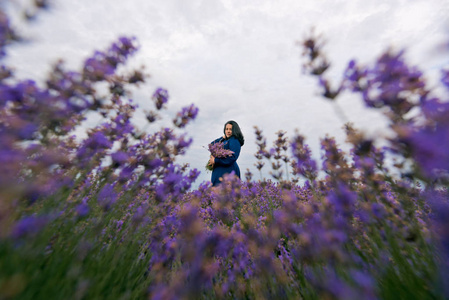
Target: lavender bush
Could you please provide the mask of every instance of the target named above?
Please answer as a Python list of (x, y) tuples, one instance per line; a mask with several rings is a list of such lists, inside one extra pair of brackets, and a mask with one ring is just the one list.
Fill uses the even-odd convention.
[[(368, 67), (351, 61), (344, 73), (344, 80), (334, 88), (326, 77), (329, 62), (323, 53), (320, 40), (313, 36), (304, 41), (305, 70), (316, 76), (325, 98), (335, 102), (345, 92), (357, 93), (368, 106), (386, 112), (393, 134), (384, 148), (350, 124), (346, 124), (347, 141), (353, 146), (348, 153), (342, 151), (332, 136), (321, 138), (322, 160), (314, 161), (304, 137), (297, 133), (290, 139), (280, 130), (272, 148), (267, 149), (266, 139), (256, 126), (255, 131), (258, 149), (256, 168), (260, 171), (268, 162), (273, 179), (254, 180), (248, 170), (245, 182), (228, 175), (217, 189), (205, 182), (193, 191), (190, 187), (200, 173), (176, 162), (193, 141), (184, 134), (176, 134), (174, 128), (184, 128), (198, 114), (198, 107), (188, 105), (173, 117), (173, 127), (146, 133), (132, 125), (131, 119), (137, 107), (130, 98), (130, 87), (143, 83), (147, 76), (140, 70), (118, 71), (137, 50), (135, 38), (122, 37), (104, 51), (95, 52), (78, 71), (67, 70), (62, 62), (56, 63), (43, 86), (32, 80), (18, 80), (7, 65), (0, 66), (0, 299), (386, 299), (446, 299), (449, 295), (445, 281), (448, 275), (449, 233), (448, 174), (449, 108), (446, 101), (433, 96), (420, 71), (406, 64), (403, 53), (388, 51)], [(4, 59), (9, 44), (18, 40), (5, 13), (0, 12), (0, 53)], [(160, 111), (168, 105), (169, 93), (160, 87), (152, 95), (156, 110), (147, 112), (147, 122), (152, 123), (161, 118)], [(74, 130), (83, 124), (88, 112), (103, 116), (102, 124), (88, 130), (86, 138), (73, 137)], [(442, 71), (442, 84), (449, 89), (449, 72)], [(100, 83), (110, 87), (107, 96), (97, 92)], [(408, 112), (413, 109), (418, 112), (412, 118)], [(389, 161), (392, 157), (396, 162), (394, 168)]]

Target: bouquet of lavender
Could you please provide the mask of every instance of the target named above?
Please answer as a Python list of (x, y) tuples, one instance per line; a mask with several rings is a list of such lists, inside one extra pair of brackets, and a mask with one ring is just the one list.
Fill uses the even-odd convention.
[[(230, 156), (234, 153), (233, 151), (226, 149), (224, 149), (224, 144), (223, 142), (219, 142), (217, 143), (212, 143), (208, 145), (208, 149), (211, 155), (215, 157), (216, 158), (222, 158)], [(209, 160), (206, 165), (206, 170), (211, 171), (213, 170), (213, 165), (209, 164)]]

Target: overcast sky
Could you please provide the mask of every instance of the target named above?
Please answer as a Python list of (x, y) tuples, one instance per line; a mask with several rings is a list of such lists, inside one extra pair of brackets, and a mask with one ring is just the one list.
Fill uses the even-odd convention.
[[(81, 0), (53, 0), (52, 11), (41, 14), (32, 27), (20, 27), (25, 34), (33, 38), (32, 43), (16, 46), (9, 51), (8, 63), (16, 67), (18, 77), (43, 78), (57, 58), (64, 58), (70, 68), (77, 68), (96, 49), (105, 49), (121, 35), (136, 36), (140, 45), (140, 52), (130, 61), (131, 66), (145, 65), (151, 77), (147, 85), (131, 97), (143, 108), (152, 108), (151, 95), (156, 87), (166, 88), (170, 95), (168, 114), (172, 115), (182, 107), (194, 103), (201, 109), (196, 121), (188, 127), (188, 132), (195, 141), (182, 161), (202, 171), (198, 183), (211, 177), (203, 170), (209, 153), (204, 149), (210, 141), (222, 135), (223, 125), (227, 120), (235, 120), (240, 126), (247, 140), (238, 161), (243, 175), (247, 167), (254, 171), (254, 154), (256, 150), (253, 126), (260, 126), (271, 145), (278, 130), (285, 130), (290, 137), (297, 128), (307, 139), (316, 157), (320, 156), (318, 140), (328, 134), (336, 137), (339, 143), (344, 143), (343, 124), (336, 114), (332, 104), (319, 97), (316, 81), (301, 72), (301, 50), (297, 45), (313, 27), (327, 39), (326, 53), (333, 63), (331, 73), (337, 81), (350, 58), (369, 64), (389, 46), (399, 49), (407, 49), (406, 59), (413, 64), (419, 65), (431, 82), (435, 82), (440, 68), (449, 65), (448, 59), (435, 49), (448, 39), (449, 0), (271, 0)], [(365, 109), (360, 98), (345, 94), (337, 101), (351, 122), (371, 135), (382, 136), (385, 132), (385, 122), (381, 113)]]

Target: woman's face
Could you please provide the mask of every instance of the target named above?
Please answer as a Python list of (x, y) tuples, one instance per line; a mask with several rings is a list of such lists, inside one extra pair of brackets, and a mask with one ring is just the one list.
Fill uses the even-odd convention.
[(225, 129), (225, 134), (227, 138), (231, 137), (232, 135), (232, 124), (226, 124)]

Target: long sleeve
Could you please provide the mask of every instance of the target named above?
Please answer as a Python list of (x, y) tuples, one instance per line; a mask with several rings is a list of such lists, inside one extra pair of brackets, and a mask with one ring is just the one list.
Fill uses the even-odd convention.
[(238, 158), (240, 153), (241, 147), (240, 142), (235, 138), (230, 138), (228, 141), (229, 146), (229, 150), (233, 151), (234, 152), (231, 156), (223, 158), (215, 158), (215, 165), (218, 166), (229, 166), (233, 164)]

